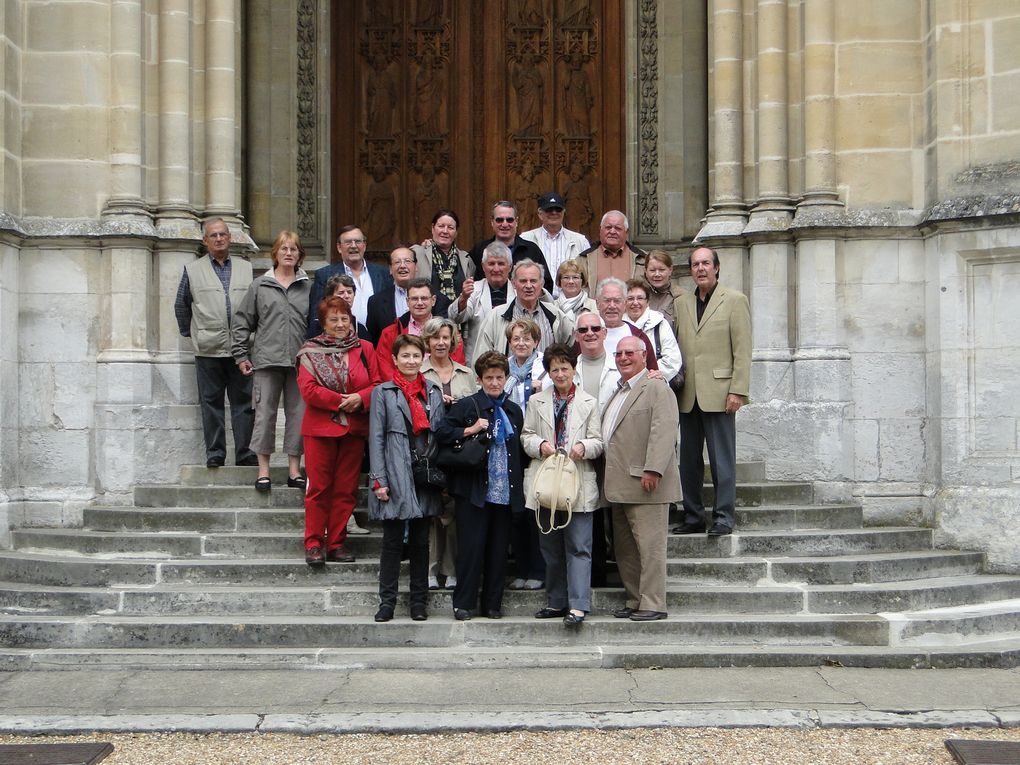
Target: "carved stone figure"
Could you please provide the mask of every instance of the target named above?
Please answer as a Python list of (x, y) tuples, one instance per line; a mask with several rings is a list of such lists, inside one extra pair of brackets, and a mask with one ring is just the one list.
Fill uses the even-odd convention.
[(562, 0), (561, 11), (558, 18), (560, 24), (574, 25), (579, 26), (588, 26), (591, 22), (591, 16), (589, 8), (589, 0)]
[(440, 206), (440, 194), (433, 166), (428, 163), (422, 167), (421, 176), (421, 184), (415, 192), (415, 222), (416, 232), (427, 231), (430, 224), (432, 216)]
[(532, 216), (535, 208), (538, 193), (535, 182), (536, 171), (531, 158), (526, 157), (522, 160), (520, 170), (513, 178), (513, 186), (514, 190), (512, 198), (517, 208), (519, 217), (522, 221), (517, 225), (520, 230), (525, 226), (523, 220)]
[(416, 16), (416, 25), (421, 26), (440, 26), (444, 11), (443, 4), (443, 0), (418, 0)]
[(367, 128), (370, 137), (391, 137), (393, 130), (393, 115), (398, 102), (398, 89), (393, 64), (387, 62), (383, 54), (378, 54), (373, 63), (374, 72), (368, 80), (366, 95)]
[(415, 123), (420, 133), (427, 135), (439, 135), (443, 132), (444, 96), (444, 79), (441, 64), (430, 50), (426, 50), (424, 54), (415, 79), (416, 100), (415, 105)]
[(543, 0), (520, 0), (517, 5), (517, 24), (534, 26), (543, 24), (544, 17)]

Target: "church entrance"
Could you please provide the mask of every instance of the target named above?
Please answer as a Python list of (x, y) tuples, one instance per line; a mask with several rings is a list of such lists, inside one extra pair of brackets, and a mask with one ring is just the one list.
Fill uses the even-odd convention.
[(536, 195), (555, 189), (567, 197), (567, 226), (592, 237), (602, 210), (625, 206), (624, 23), (621, 0), (337, 0), (334, 26), (332, 170), (332, 196), (336, 226), (353, 221), (363, 227), (372, 256), (384, 255), (396, 244), (420, 241), (428, 235), (431, 218), (438, 208), (450, 206), (462, 219), (457, 243), (466, 250), (475, 240), (492, 234), (487, 223), (490, 204), (499, 199), (512, 199), (519, 207), (521, 231), (537, 226)]

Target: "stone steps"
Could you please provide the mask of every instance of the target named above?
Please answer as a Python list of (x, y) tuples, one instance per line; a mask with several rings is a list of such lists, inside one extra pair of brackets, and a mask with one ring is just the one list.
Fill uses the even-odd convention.
[[(0, 615), (83, 615), (97, 613), (128, 616), (170, 614), (223, 615), (230, 614), (371, 616), (379, 605), (375, 583), (320, 586), (289, 584), (249, 586), (172, 583), (147, 586), (65, 587), (0, 581)], [(875, 613), (965, 606), (1020, 598), (1020, 580), (1010, 576), (978, 575), (908, 582), (842, 586), (819, 585), (672, 585), (667, 595), (668, 609), (691, 614), (753, 613), (758, 614), (806, 613), (821, 614)], [(546, 604), (544, 591), (508, 591), (504, 599), (505, 614), (527, 617)], [(618, 588), (596, 588), (593, 593), (593, 611), (606, 614), (622, 604)], [(429, 610), (439, 616), (452, 612), (451, 591), (430, 591)], [(399, 601), (406, 604), (406, 592)]]
[[(123, 550), (128, 541), (134, 553), (173, 558), (213, 557), (237, 559), (258, 558), (303, 557), (303, 541), (299, 533), (257, 532), (252, 531), (212, 533), (139, 531), (130, 533), (73, 529), (23, 529), (12, 532), (15, 548), (26, 551), (67, 551), (84, 555), (113, 555)], [(679, 536), (671, 535), (667, 541), (667, 556), (685, 558), (788, 554), (826, 556), (870, 552), (892, 552), (931, 547), (931, 531), (925, 529), (884, 527), (872, 529), (814, 529), (741, 531), (725, 537), (709, 537), (703, 534)], [(378, 534), (350, 537), (350, 549), (356, 555), (378, 556), (381, 540)]]
[(254, 491), (255, 468), (185, 466), (177, 486), (136, 486), (133, 506), (90, 506), (81, 529), (21, 528), (11, 531), (14, 550), (0, 553), (0, 668), (370, 666), (389, 667), (680, 666), (844, 664), (850, 666), (1007, 666), (1020, 664), (1020, 577), (984, 573), (983, 554), (935, 548), (931, 529), (864, 526), (860, 505), (818, 503), (810, 484), (766, 482), (763, 464), (739, 466), (737, 532), (729, 536), (670, 535), (667, 542), (667, 621), (639, 624), (609, 616), (624, 600), (619, 587), (598, 588), (593, 592), (593, 611), (580, 632), (565, 631), (558, 620), (537, 621), (532, 613), (545, 604), (544, 591), (506, 591), (502, 620), (453, 621), (450, 591), (430, 592), (428, 622), (412, 622), (407, 618), (406, 567), (404, 563), (396, 620), (376, 625), (380, 532), (348, 539), (357, 562), (312, 569), (302, 562), (302, 491), (285, 487), (285, 467), (273, 467), (274, 490), (265, 496)]

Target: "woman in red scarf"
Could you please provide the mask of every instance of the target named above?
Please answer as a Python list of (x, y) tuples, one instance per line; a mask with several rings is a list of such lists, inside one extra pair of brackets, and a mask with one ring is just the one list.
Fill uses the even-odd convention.
[(298, 385), (306, 405), (301, 431), (304, 438), (306, 467), (308, 483), (305, 500), (305, 561), (312, 566), (322, 566), (326, 562), (352, 562), (356, 559), (345, 547), (347, 523), (354, 509), (362, 460), (368, 433), (368, 409), (373, 389), (380, 379), (374, 349), (370, 343), (358, 338), (350, 306), (340, 297), (329, 297), (320, 303), (317, 313), (324, 332), (306, 342), (298, 354)]
[(392, 379), (377, 386), (372, 394), (370, 420), (369, 453), (371, 462), (369, 507), (370, 519), (382, 523), (383, 531), (379, 576), (380, 606), (375, 616), (376, 622), (388, 622), (394, 617), (401, 555), (406, 527), (409, 557), (410, 615), (414, 621), (427, 620), (429, 530), (432, 518), (442, 513), (441, 490), (431, 485), (416, 482), (412, 464), (414, 455), (429, 456), (432, 443), (431, 424), (444, 416), (444, 401), (441, 387), (425, 379), (420, 370), (424, 359), (425, 345), (418, 336), (398, 335), (388, 350), (380, 348), (380, 352), (390, 352), (395, 369)]

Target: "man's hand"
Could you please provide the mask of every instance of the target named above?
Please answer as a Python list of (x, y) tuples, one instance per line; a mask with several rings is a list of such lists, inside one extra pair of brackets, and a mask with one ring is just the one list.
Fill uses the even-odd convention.
[(743, 396), (735, 394), (727, 394), (725, 411), (729, 414), (735, 414), (741, 407), (747, 403), (747, 398)]
[(458, 299), (458, 305), (460, 310), (463, 311), (466, 307), (468, 299), (473, 292), (474, 284), (473, 278), (469, 278), (464, 281), (461, 292)]
[(239, 370), (242, 375), (249, 376), (253, 374), (253, 367), (252, 363), (248, 360), (244, 360), (238, 363)]
[(641, 481), (642, 489), (647, 493), (651, 493), (656, 489), (661, 478), (660, 474), (650, 471), (644, 471)]

